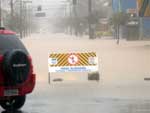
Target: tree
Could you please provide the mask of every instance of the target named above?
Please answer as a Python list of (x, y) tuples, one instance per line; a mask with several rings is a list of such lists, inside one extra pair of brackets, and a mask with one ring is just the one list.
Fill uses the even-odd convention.
[(118, 13), (114, 13), (111, 18), (110, 20), (110, 24), (114, 26), (113, 27), (115, 31), (116, 36), (115, 36), (117, 40), (117, 44), (119, 44), (120, 36), (120, 31), (119, 33), (120, 29), (119, 31), (121, 25), (125, 25), (127, 22), (129, 18), (128, 14), (127, 14), (123, 12), (116, 12)]
[[(10, 29), (16, 32), (21, 34), (22, 31), (22, 34), (27, 35), (31, 32), (31, 28), (33, 27), (32, 17), (32, 13), (30, 9), (26, 7), (26, 4), (25, 3), (20, 1), (21, 0), (9, 0), (7, 3), (10, 8), (10, 11), (7, 11), (7, 15), (4, 17), (5, 23), (4, 21), (5, 27), (8, 27), (6, 28)], [(21, 29), (21, 33), (20, 31)], [(21, 10), (18, 10), (19, 9)]]

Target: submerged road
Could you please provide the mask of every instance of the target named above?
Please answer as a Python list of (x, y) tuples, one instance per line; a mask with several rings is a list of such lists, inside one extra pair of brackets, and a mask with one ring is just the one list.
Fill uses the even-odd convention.
[[(150, 81), (144, 81), (144, 77), (150, 78), (150, 41), (138, 41), (128, 42), (124, 40), (121, 40), (120, 45), (116, 45), (116, 41), (111, 39), (112, 40), (102, 40), (98, 39), (94, 40), (90, 40), (86, 38), (79, 38), (63, 35), (49, 35), (51, 34), (38, 35), (34, 34), (31, 38), (27, 38), (22, 40), (28, 49), (32, 56), (33, 60), (34, 68), (37, 75), (37, 81), (35, 89), (33, 93), (27, 96), (27, 100), (22, 110), (14, 113), (150, 113)], [(87, 52), (95, 51), (99, 57), (99, 71), (101, 75), (101, 79), (100, 83), (94, 82), (88, 82), (85, 80), (86, 78), (84, 73), (74, 73), (59, 75), (60, 76), (68, 80), (69, 79), (73, 81), (79, 81), (77, 82), (64, 82), (48, 84), (47, 76), (48, 72), (47, 62), (48, 54), (51, 52)], [(1, 107), (0, 112), (7, 113)], [(58, 77), (57, 74), (53, 75)]]
[[(36, 87), (34, 92), (30, 95), (28, 95), (26, 103), (22, 110), (18, 112), (11, 112), (14, 113), (149, 113), (150, 111), (150, 98), (149, 94), (145, 94), (143, 93), (148, 93), (150, 91), (147, 91), (150, 87), (149, 85), (145, 86), (145, 88), (139, 87), (130, 87), (130, 88), (125, 86), (123, 87), (110, 87), (112, 86), (106, 87), (100, 84), (102, 83), (92, 82), (89, 82), (85, 83), (54, 83), (50, 85), (43, 83), (39, 83)], [(3, 113), (9, 113), (4, 111), (1, 108), (0, 111)]]

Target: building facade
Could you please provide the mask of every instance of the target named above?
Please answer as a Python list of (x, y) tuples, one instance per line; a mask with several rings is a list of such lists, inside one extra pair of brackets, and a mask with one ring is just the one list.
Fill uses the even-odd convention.
[[(142, 38), (143, 37), (147, 39), (150, 39), (150, 17), (139, 17), (138, 14), (138, 9), (137, 0), (112, 0), (112, 4), (113, 12), (118, 12), (122, 11), (121, 12), (129, 13), (133, 13), (136, 15), (134, 15), (135, 17), (138, 21), (139, 33), (142, 32)], [(134, 27), (133, 25), (132, 28), (130, 27), (132, 26), (125, 26), (123, 27), (125, 30), (126, 33), (128, 29), (131, 29)], [(142, 28), (142, 31), (141, 30)], [(140, 38), (140, 35), (139, 36)]]

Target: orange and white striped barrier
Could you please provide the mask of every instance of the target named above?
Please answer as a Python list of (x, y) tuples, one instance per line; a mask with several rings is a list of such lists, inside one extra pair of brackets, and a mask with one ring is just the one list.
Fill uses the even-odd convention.
[(98, 71), (98, 58), (95, 52), (89, 52), (87, 53), (53, 53), (49, 55), (48, 63), (49, 71), (50, 73), (55, 72), (87, 72)]

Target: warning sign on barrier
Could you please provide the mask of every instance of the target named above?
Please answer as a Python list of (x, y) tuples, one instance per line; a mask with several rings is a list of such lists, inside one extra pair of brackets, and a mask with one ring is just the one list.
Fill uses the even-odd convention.
[(49, 55), (48, 63), (49, 71), (50, 72), (87, 72), (98, 71), (98, 58), (95, 52), (91, 52), (87, 53), (53, 53)]

